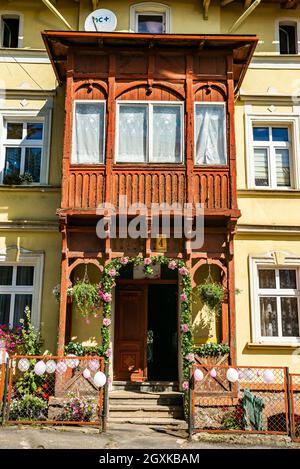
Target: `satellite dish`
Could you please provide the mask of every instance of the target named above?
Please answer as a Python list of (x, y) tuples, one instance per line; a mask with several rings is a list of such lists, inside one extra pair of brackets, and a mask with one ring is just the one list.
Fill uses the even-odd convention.
[(115, 30), (117, 25), (117, 18), (115, 14), (111, 11), (107, 9), (97, 9), (90, 14), (86, 19), (84, 27), (85, 31), (101, 32), (111, 32)]

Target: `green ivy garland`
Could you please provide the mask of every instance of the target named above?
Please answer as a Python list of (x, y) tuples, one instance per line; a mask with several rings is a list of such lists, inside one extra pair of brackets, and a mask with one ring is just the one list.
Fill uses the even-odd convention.
[(115, 279), (120, 275), (119, 272), (121, 268), (131, 263), (135, 265), (143, 265), (145, 274), (149, 278), (153, 273), (153, 267), (155, 264), (166, 265), (172, 270), (178, 270), (181, 280), (182, 291), (180, 296), (181, 312), (180, 322), (181, 326), (181, 349), (183, 360), (183, 377), (184, 381), (182, 385), (184, 391), (187, 392), (189, 385), (189, 372), (190, 366), (194, 361), (191, 315), (191, 300), (192, 290), (190, 273), (186, 267), (184, 261), (180, 259), (171, 259), (164, 256), (152, 256), (147, 258), (139, 257), (129, 257), (115, 258), (104, 267), (103, 277), (99, 286), (99, 295), (103, 303), (103, 324), (101, 330), (103, 352), (108, 363), (112, 353), (110, 346), (111, 303), (112, 299), (112, 291), (115, 285)]

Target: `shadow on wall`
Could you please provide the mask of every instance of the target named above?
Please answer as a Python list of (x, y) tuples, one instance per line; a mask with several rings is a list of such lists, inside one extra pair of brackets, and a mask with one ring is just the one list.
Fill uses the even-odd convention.
[[(192, 318), (194, 342), (198, 345), (208, 342), (214, 342), (219, 343), (221, 338), (221, 325), (220, 316), (217, 317), (209, 311), (208, 307), (202, 303), (197, 294), (196, 288), (194, 288), (193, 293)], [(203, 284), (208, 277), (209, 273), (208, 265), (203, 265), (195, 272), (195, 280), (197, 285)], [(212, 277), (216, 282), (220, 282), (220, 272), (217, 266), (211, 265), (211, 270), (210, 272)]]

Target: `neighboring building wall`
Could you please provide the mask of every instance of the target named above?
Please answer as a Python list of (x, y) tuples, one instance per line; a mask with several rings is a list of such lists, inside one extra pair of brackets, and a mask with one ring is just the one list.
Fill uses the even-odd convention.
[[(300, 55), (278, 56), (278, 35), (276, 31), (276, 21), (283, 18), (293, 19), (299, 17), (299, 6), (295, 9), (281, 9), (279, 2), (270, 4), (262, 3), (237, 30), (237, 34), (254, 33), (261, 37), (256, 54), (244, 80), (236, 106), (237, 169), (239, 206), (242, 212), (235, 243), (236, 267), (236, 287), (242, 290), (236, 299), (238, 363), (247, 365), (254, 364), (290, 365), (293, 370), (299, 370), (299, 364), (293, 360), (292, 352), (297, 349), (287, 345), (253, 345), (253, 325), (251, 313), (251, 287), (253, 280), (250, 275), (250, 257), (275, 252), (287, 252), (295, 258), (300, 257), (299, 210), (300, 187), (290, 190), (248, 190), (247, 179), (248, 158), (246, 140), (246, 114), (267, 115), (266, 120), (283, 117), (296, 123), (300, 113), (299, 102), (291, 100), (299, 87)], [(0, 186), (1, 207), (0, 220), (1, 249), (13, 245), (18, 245), (24, 249), (41, 251), (45, 253), (41, 323), (46, 347), (55, 352), (58, 308), (51, 293), (53, 286), (59, 282), (60, 242), (55, 211), (60, 203), (60, 175), (63, 135), (64, 101), (64, 90), (57, 87), (55, 78), (45, 52), (36, 52), (31, 49), (45, 49), (39, 32), (44, 29), (65, 29), (65, 25), (49, 11), (41, 1), (1, 1), (0, 9), (6, 11), (18, 11), (24, 14), (24, 31), (23, 50), (0, 50), (0, 88), (13, 89), (13, 96), (0, 96), (1, 110), (18, 109), (21, 115), (27, 109), (42, 109), (48, 99), (53, 102), (51, 145), (49, 156), (49, 186), (41, 188), (21, 187), (17, 189)], [(244, 11), (242, 3), (234, 2), (224, 8), (216, 3), (209, 8), (208, 20), (204, 20), (200, 0), (174, 1), (165, 2), (171, 9), (171, 33), (227, 33), (230, 27)], [(91, 12), (91, 0), (83, 0), (79, 3), (71, 0), (57, 1), (55, 5), (74, 29), (83, 29), (85, 17)], [(134, 2), (117, 0), (102, 0), (100, 7), (112, 9), (118, 17), (117, 31), (128, 31), (130, 23), (129, 8)], [(197, 333), (197, 341), (218, 340), (217, 328), (213, 325), (210, 331)], [(80, 339), (92, 334), (94, 323), (79, 328), (75, 327), (74, 332)], [(299, 161), (299, 134), (295, 133), (292, 145), (295, 150), (295, 162)], [(194, 305), (194, 320), (197, 328), (201, 321), (198, 305)], [(24, 221), (32, 227), (26, 231), (16, 227), (17, 222)], [(21, 103), (24, 98), (31, 103), (25, 106)], [(39, 230), (32, 228), (34, 222), (39, 224)], [(49, 227), (39, 231), (42, 224)], [(16, 225), (8, 232), (8, 227), (12, 224)]]

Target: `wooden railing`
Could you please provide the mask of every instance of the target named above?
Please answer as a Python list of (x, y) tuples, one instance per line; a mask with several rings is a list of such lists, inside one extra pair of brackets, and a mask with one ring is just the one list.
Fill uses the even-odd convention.
[[(119, 165), (113, 169), (111, 177), (111, 187), (109, 191), (111, 195), (111, 203), (118, 205), (120, 195), (127, 195), (127, 205), (139, 202), (148, 206), (152, 203), (161, 203), (165, 202), (169, 204), (179, 203), (183, 205), (187, 200), (188, 184), (192, 184), (194, 203), (202, 203), (207, 211), (212, 210), (218, 210), (223, 211), (231, 208), (229, 171), (227, 167), (216, 168), (195, 168), (192, 176), (187, 180), (186, 169), (182, 167), (165, 169), (149, 167), (131, 168)], [(105, 167), (90, 168), (77, 166), (70, 169), (68, 176), (68, 188), (65, 195), (62, 208), (93, 210), (100, 204), (105, 202)]]

